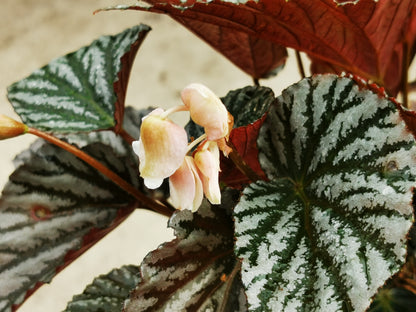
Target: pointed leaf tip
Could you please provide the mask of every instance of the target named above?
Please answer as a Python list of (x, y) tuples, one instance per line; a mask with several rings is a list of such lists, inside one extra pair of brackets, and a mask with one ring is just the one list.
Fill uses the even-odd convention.
[(131, 67), (136, 53), (146, 34), (151, 29), (145, 25), (140, 25), (126, 30), (118, 35), (101, 37), (87, 46), (67, 55), (54, 60), (44, 67), (34, 72), (26, 78), (8, 87), (8, 97), (14, 108), (25, 124), (31, 127), (50, 132), (74, 132), (98, 130), (114, 128), (119, 130), (124, 112), (124, 101)]

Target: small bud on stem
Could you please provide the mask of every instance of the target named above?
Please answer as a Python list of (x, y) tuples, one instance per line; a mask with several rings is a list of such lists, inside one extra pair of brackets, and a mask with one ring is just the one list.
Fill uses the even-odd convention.
[(27, 133), (28, 129), (28, 127), (24, 124), (13, 119), (7, 116), (3, 115), (0, 114), (0, 140), (6, 139), (14, 137)]

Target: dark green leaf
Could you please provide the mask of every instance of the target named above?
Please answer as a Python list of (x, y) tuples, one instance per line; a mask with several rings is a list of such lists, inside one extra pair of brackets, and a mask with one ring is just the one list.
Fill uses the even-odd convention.
[(416, 307), (416, 295), (409, 291), (404, 289), (398, 288), (391, 289), (384, 289), (379, 292), (376, 297), (374, 301), (369, 308), (368, 312), (411, 312), (415, 311)]
[(406, 236), (412, 223), (412, 190), (416, 176), (416, 149), (414, 139), (406, 129), (394, 103), (368, 90), (360, 90), (353, 80), (332, 75), (324, 75), (305, 79), (284, 91), (275, 105), (271, 108), (261, 129), (258, 141), (260, 163), (271, 181), (254, 183), (245, 189), (242, 197), (235, 209), (236, 245), (237, 256), (242, 258), (242, 279), (245, 286), (251, 311), (364, 311), (370, 304), (370, 299), (391, 275), (398, 271), (406, 257)]
[(44, 67), (36, 71), (26, 78), (10, 86), (8, 90), (8, 97), (17, 113), (27, 125), (45, 131), (62, 132), (87, 131), (114, 128), (118, 129), (121, 125), (124, 112), (124, 103), (127, 84), (134, 57), (139, 47), (150, 28), (144, 25), (139, 25), (114, 36), (104, 36), (95, 41), (90, 45), (72, 53), (54, 60)]
[(95, 278), (92, 284), (87, 286), (82, 294), (74, 296), (64, 312), (121, 312), (125, 300), (127, 299), (130, 292), (140, 281), (139, 267), (131, 265), (128, 266), (124, 266), (119, 269), (114, 269), (109, 273)]
[(229, 92), (222, 100), (227, 109), (234, 117), (234, 126), (237, 127), (245, 126), (256, 121), (262, 117), (267, 111), (275, 100), (274, 92), (270, 88), (264, 87), (247, 86), (247, 87)]
[(223, 204), (219, 206), (214, 206), (205, 201), (196, 214), (188, 210), (176, 212), (170, 219), (169, 224), (175, 231), (176, 239), (161, 246), (156, 250), (148, 254), (141, 265), (142, 281), (132, 293), (125, 307), (125, 312), (153, 311), (246, 311), (246, 301), (240, 278), (239, 263), (233, 252), (233, 224), (231, 219), (230, 210), (235, 204), (239, 194), (228, 192), (223, 194)]

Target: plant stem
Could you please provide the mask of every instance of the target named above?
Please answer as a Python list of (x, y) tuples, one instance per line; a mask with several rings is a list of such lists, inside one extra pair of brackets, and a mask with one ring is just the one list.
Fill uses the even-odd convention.
[(296, 50), (296, 58), (299, 71), (300, 74), (302, 79), (306, 77), (304, 68), (300, 53), (300, 52)]
[(55, 137), (54, 136), (33, 128), (29, 128), (27, 132), (44, 139), (49, 142), (69, 152), (85, 162), (97, 170), (112, 181), (122, 189), (127, 192), (140, 202), (139, 203), (147, 208), (152, 210), (163, 215), (170, 217), (173, 212), (173, 210), (152, 199), (147, 197), (132, 185), (118, 175), (107, 167), (97, 160), (76, 147)]
[(204, 134), (199, 137), (191, 142), (188, 146), (187, 150), (187, 154), (188, 153), (198, 144), (207, 138), (207, 136), (205, 132)]
[(118, 134), (130, 145), (131, 145), (134, 140), (135, 142), (135, 138), (133, 138), (127, 131), (126, 132), (124, 128), (121, 128)]
[(189, 108), (184, 105), (178, 105), (176, 106), (171, 108), (167, 110), (160, 115), (161, 118), (166, 118), (170, 115), (176, 112), (185, 111), (189, 110), (187, 109)]
[(403, 102), (403, 106), (407, 108), (409, 108), (408, 99), (408, 72), (409, 64), (410, 60), (409, 59), (410, 55), (409, 46), (407, 41), (405, 41), (403, 45), (402, 69), (401, 82), (402, 86), (401, 87)]
[(232, 151), (229, 155), (230, 158), (236, 166), (241, 172), (253, 182), (261, 179), (261, 178), (252, 168), (248, 166), (236, 149), (234, 145), (230, 142), (228, 142), (228, 146), (231, 147)]

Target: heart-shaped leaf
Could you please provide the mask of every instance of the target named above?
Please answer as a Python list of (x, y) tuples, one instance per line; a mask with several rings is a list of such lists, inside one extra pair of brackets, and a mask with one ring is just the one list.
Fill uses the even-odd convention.
[[(0, 204), (0, 312), (11, 311), (12, 307), (18, 305), (44, 282), (48, 282), (58, 272), (84, 252), (125, 219), (134, 210), (136, 201), (112, 182), (82, 161), (71, 154), (39, 139), (26, 151), (16, 158), (17, 167), (3, 191)], [(111, 131), (106, 131), (68, 137), (69, 141), (78, 145), (86, 152), (100, 161), (127, 181), (136, 187), (140, 186), (137, 170), (137, 160), (129, 145)], [(126, 108), (125, 127), (138, 135), (141, 119), (148, 111), (137, 111)]]
[(124, 103), (126, 90), (130, 72), (135, 55), (150, 28), (144, 25), (139, 25), (114, 36), (104, 36), (95, 41), (90, 45), (67, 55), (54, 60), (44, 67), (36, 71), (26, 78), (10, 86), (8, 90), (8, 97), (14, 108), (26, 125), (46, 131), (61, 132), (87, 131), (114, 128), (117, 132), (121, 126), (124, 113)]
[[(390, 0), (381, 1), (367, 0), (352, 1), (314, 0), (289, 0), (235, 1), (215, 0), (211, 1), (183, 0), (146, 0), (147, 5), (122, 6), (123, 9), (135, 9), (167, 14), (178, 20), (196, 20), (204, 24), (214, 25), (231, 33), (244, 33), (248, 36), (256, 38), (286, 47), (290, 47), (305, 52), (322, 61), (330, 63), (347, 71), (377, 82), (383, 85), (393, 94), (397, 93), (401, 82), (401, 72), (408, 69), (402, 67), (402, 57), (404, 49), (404, 39), (415, 2), (414, 0), (404, 0), (400, 1)], [(270, 53), (270, 49), (264, 46), (265, 50), (260, 49), (254, 52), (261, 54)]]
[(64, 312), (117, 312), (121, 311), (125, 300), (128, 298), (130, 292), (140, 281), (139, 267), (130, 265), (128, 266), (124, 266), (119, 269), (115, 269), (105, 275), (102, 275), (94, 279), (93, 283), (87, 286), (82, 294), (74, 296)]
[(126, 302), (124, 312), (153, 311), (246, 311), (246, 301), (239, 273), (239, 263), (234, 255), (233, 248), (234, 243), (233, 234), (233, 225), (230, 212), (240, 194), (227, 192), (223, 194), (222, 206), (210, 205), (206, 200), (195, 214), (188, 210), (178, 211), (171, 217), (169, 224), (175, 231), (176, 239), (161, 246), (156, 250), (148, 254), (141, 265), (142, 280)]
[(361, 90), (353, 80), (332, 75), (324, 75), (305, 79), (285, 90), (270, 110), (260, 131), (258, 142), (260, 162), (271, 182), (258, 181), (246, 188), (239, 203), (235, 208), (236, 252), (242, 259), (242, 277), (251, 311), (364, 311), (370, 304), (370, 299), (389, 277), (399, 270), (405, 259), (406, 249), (406, 236), (412, 224), (412, 189), (415, 185), (416, 173), (416, 149), (414, 139), (405, 126), (394, 103), (369, 90)]

